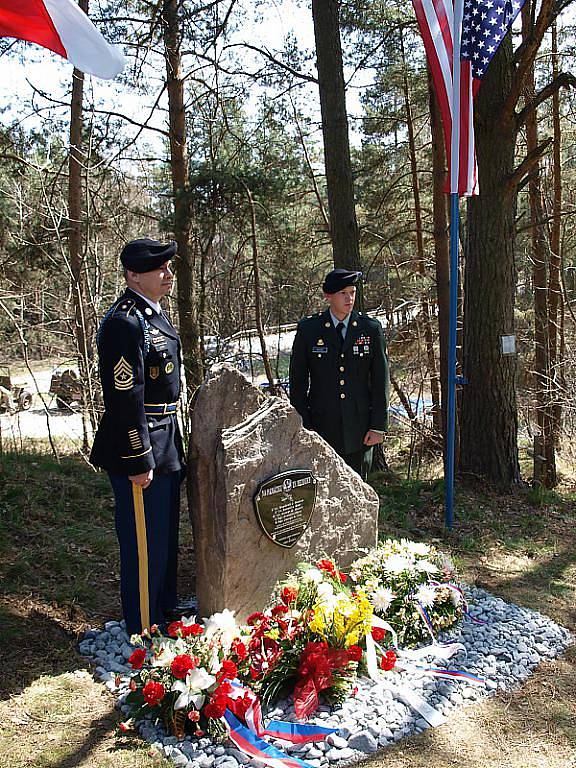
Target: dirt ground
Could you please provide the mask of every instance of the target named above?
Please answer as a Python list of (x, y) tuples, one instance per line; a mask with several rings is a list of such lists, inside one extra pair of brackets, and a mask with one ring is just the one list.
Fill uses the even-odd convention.
[[(146, 768), (172, 765), (136, 736), (123, 736), (117, 729), (119, 719), (113, 695), (92, 678), (91, 670), (76, 651), (77, 641), (86, 628), (118, 616), (118, 569), (106, 482), (74, 463), (55, 465), (33, 457), (25, 463), (13, 461), (0, 476), (0, 627), (0, 659), (0, 768)], [(443, 534), (441, 504), (433, 487), (423, 484), (417, 489), (378, 487), (383, 499), (382, 533), (432, 541), (453, 556), (465, 581), (477, 584), (506, 599), (537, 609), (576, 633), (576, 579), (575, 486), (564, 486), (562, 494), (535, 501), (524, 493), (506, 497), (477, 490), (460, 497), (454, 534)], [(377, 768), (569, 768), (576, 765), (576, 650), (573, 646), (561, 659), (543, 664), (521, 689), (457, 711), (445, 725), (399, 743), (364, 763)], [(193, 578), (191, 534), (185, 523), (182, 551), (182, 583), (184, 592)], [(79, 500), (89, 498), (94, 505), (89, 513), (78, 514)], [(45, 508), (50, 499), (50, 518), (40, 511)], [(80, 489), (74, 478), (84, 471)], [(62, 552), (57, 547), (66, 539)]]

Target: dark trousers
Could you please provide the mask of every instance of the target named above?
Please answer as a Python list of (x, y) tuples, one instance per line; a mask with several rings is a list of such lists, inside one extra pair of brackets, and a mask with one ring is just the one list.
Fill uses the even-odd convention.
[(116, 501), (115, 519), (120, 551), (122, 608), (128, 634), (140, 633), (144, 629), (164, 621), (165, 611), (175, 608), (177, 600), (177, 561), (181, 472), (177, 471), (172, 473), (156, 475), (148, 488), (144, 490), (130, 481), (127, 476), (109, 474)]
[(365, 447), (364, 449), (350, 454), (343, 455), (342, 457), (346, 463), (360, 475), (366, 483), (372, 465), (373, 449), (372, 447)]

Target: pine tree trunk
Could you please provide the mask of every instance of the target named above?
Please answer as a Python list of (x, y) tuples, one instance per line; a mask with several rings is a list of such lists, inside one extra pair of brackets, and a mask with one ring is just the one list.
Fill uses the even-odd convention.
[(507, 183), (514, 169), (514, 155), (517, 129), (513, 110), (503, 109), (506, 97), (510, 90), (513, 67), (511, 41), (509, 36), (499, 48), (477, 97), (475, 111), (476, 146), (479, 171), (480, 195), (469, 199), (468, 206), (466, 249), (463, 351), (463, 371), (468, 383), (463, 387), (460, 441), (460, 471), (479, 475), (499, 484), (509, 485), (520, 481), (517, 440), (516, 356), (502, 354), (501, 336), (514, 334), (514, 312), (516, 281), (514, 253), (516, 201), (516, 188)]
[[(339, 3), (335, 0), (312, 0), (318, 76), (325, 161), (327, 191), (330, 219), (330, 230), (335, 267), (361, 270), (357, 219), (355, 211), (354, 191), (351, 165), (339, 20)], [(358, 298), (361, 306), (362, 300), (361, 294)]]
[[(548, 488), (553, 488), (557, 484), (553, 429), (553, 419), (551, 391), (550, 345), (548, 335), (549, 323), (548, 300), (548, 246), (545, 229), (545, 220), (541, 194), (541, 177), (539, 162), (532, 171), (528, 185), (531, 223), (532, 257), (532, 276), (534, 299), (534, 337), (535, 345), (534, 368), (535, 400), (538, 429), (534, 439), (534, 449), (533, 466), (534, 482)], [(538, 145), (537, 110), (535, 109), (526, 116), (526, 148), (528, 153), (534, 152)], [(526, 81), (526, 100), (528, 104), (534, 99), (535, 91), (534, 66), (531, 66)], [(525, 8), (522, 13), (524, 37), (528, 37), (530, 21), (529, 9)]]
[(196, 297), (195, 274), (195, 249), (190, 241), (191, 213), (188, 198), (188, 167), (187, 144), (184, 98), (184, 83), (181, 73), (181, 56), (180, 52), (181, 34), (178, 12), (179, 0), (165, 0), (163, 8), (166, 73), (169, 106), (170, 152), (172, 183), (174, 202), (174, 236), (178, 246), (176, 262), (180, 332), (188, 389), (191, 394), (203, 380), (203, 369), (199, 337)]
[[(561, 252), (562, 175), (561, 158), (560, 90), (552, 95), (553, 148), (553, 188), (552, 221), (550, 232), (550, 260), (549, 283), (549, 325), (548, 332), (550, 369), (552, 377), (553, 409), (553, 428), (554, 446), (558, 446), (561, 426), (562, 408), (560, 393), (566, 388), (563, 380), (564, 360), (562, 355), (563, 311), (563, 298), (561, 288), (562, 261)], [(552, 80), (556, 79), (559, 73), (558, 58), (557, 23), (552, 25)]]
[[(92, 392), (90, 374), (90, 361), (91, 355), (89, 343), (90, 334), (86, 314), (83, 245), (83, 218), (82, 203), (83, 193), (82, 176), (84, 164), (84, 155), (82, 149), (83, 115), (83, 96), (84, 74), (75, 68), (73, 72), (69, 135), (70, 136), (68, 194), (68, 248), (72, 281), (72, 294), (74, 321), (74, 334), (78, 357), (82, 392), (83, 449), (88, 452), (88, 426), (86, 420), (88, 416), (93, 430), (97, 423)], [(88, 0), (81, 0), (78, 6), (88, 15)]]

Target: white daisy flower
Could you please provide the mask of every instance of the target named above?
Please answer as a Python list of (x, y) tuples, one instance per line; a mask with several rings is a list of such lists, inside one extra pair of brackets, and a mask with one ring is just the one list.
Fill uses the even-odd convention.
[(399, 574), (405, 571), (410, 572), (413, 568), (413, 563), (407, 558), (401, 555), (393, 554), (386, 558), (383, 563), (384, 570), (393, 574)]
[(432, 606), (434, 603), (436, 595), (436, 588), (426, 584), (422, 584), (418, 589), (415, 595), (415, 599), (425, 608)]
[(418, 560), (415, 565), (417, 571), (432, 574), (438, 573), (439, 571), (438, 567), (435, 564), (428, 560)]
[(392, 590), (386, 587), (380, 587), (371, 594), (370, 599), (376, 612), (382, 614), (386, 612), (395, 596)]
[(422, 542), (418, 542), (406, 541), (405, 544), (408, 551), (417, 556), (423, 557), (427, 556), (430, 552), (430, 546)]

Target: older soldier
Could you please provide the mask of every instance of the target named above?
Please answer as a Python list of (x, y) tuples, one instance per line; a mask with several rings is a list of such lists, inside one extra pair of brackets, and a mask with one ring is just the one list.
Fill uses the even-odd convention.
[(98, 333), (98, 346), (105, 411), (94, 440), (91, 456), (91, 463), (108, 471), (116, 502), (116, 529), (120, 547), (122, 607), (128, 634), (138, 633), (154, 624), (162, 624), (176, 605), (176, 589), (180, 483), (183, 466), (183, 452), (176, 414), (180, 390), (180, 343), (178, 333), (163, 312), (159, 300), (171, 291), (173, 279), (170, 263), (177, 249), (174, 241), (167, 244), (146, 238), (129, 242), (120, 255), (128, 288), (105, 315)]
[(372, 446), (381, 442), (388, 423), (389, 383), (388, 365), (384, 335), (379, 322), (353, 310), (356, 294), (356, 283), (361, 276), (361, 272), (335, 269), (327, 275), (323, 284), (324, 296), (329, 306), (324, 312), (305, 318), (299, 322), (293, 346), (290, 367), (290, 401), (302, 417), (304, 426), (318, 432), (353, 469), (366, 479), (372, 463)]

